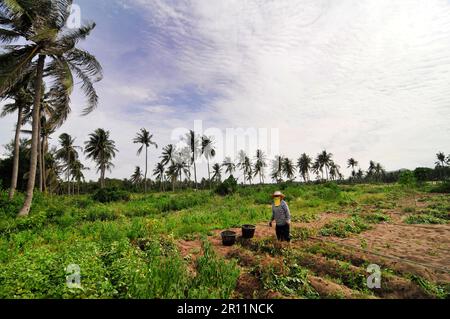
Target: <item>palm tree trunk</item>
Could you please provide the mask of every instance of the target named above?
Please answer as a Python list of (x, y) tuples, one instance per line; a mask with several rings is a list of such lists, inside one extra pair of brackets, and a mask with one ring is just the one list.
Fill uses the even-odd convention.
[(105, 186), (105, 168), (102, 164), (101, 171), (100, 182), (101, 188), (104, 188)]
[(32, 124), (32, 139), (31, 148), (30, 165), (30, 169), (25, 200), (23, 206), (19, 212), (17, 216), (28, 216), (31, 206), (33, 197), (33, 193), (35, 185), (36, 172), (37, 166), (37, 149), (39, 138), (39, 133), (38, 128), (40, 117), (39, 119), (40, 111), (40, 106), (42, 94), (42, 90), (43, 74), (45, 63), (46, 55), (39, 55), (37, 67), (36, 77), (35, 84), (35, 91), (34, 104), (32, 116), (33, 117)]
[(14, 197), (15, 191), (17, 187), (18, 176), (19, 164), (20, 140), (20, 131), (22, 123), (22, 107), (23, 106), (19, 105), (18, 110), (18, 116), (15, 135), (14, 144), (14, 153), (13, 166), (11, 184), (9, 194), (9, 199), (12, 199)]
[(67, 160), (67, 180), (68, 194), (70, 197), (70, 153), (68, 153)]
[(194, 156), (193, 164), (194, 168), (194, 175), (195, 185), (195, 189), (198, 190), (197, 179), (196, 170), (195, 155)]
[(211, 183), (210, 168), (209, 164), (209, 160), (207, 157), (207, 163), (208, 175), (209, 187), (211, 190), (212, 186)]
[(47, 148), (47, 137), (48, 136), (44, 135), (42, 143), (42, 163), (43, 181), (43, 190), (45, 193), (47, 192), (46, 177), (47, 170), (46, 169), (45, 156)]
[(42, 192), (43, 190), (42, 162), (42, 153), (41, 134), (41, 112), (42, 114), (41, 110), (39, 114), (38, 133), (39, 131), (38, 138), (38, 147), (37, 145), (38, 151), (38, 160), (39, 170), (38, 168), (39, 176), (39, 181), (38, 179), (39, 187), (39, 191)]
[(145, 165), (144, 182), (144, 193), (147, 193), (147, 177), (148, 161), (148, 149), (146, 145), (146, 161)]

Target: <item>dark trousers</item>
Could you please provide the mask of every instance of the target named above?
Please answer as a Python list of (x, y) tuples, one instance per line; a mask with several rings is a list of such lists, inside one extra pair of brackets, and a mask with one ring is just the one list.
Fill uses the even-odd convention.
[(286, 224), (282, 226), (277, 225), (276, 228), (276, 235), (278, 240), (281, 241), (285, 241), (290, 242), (290, 226), (287, 224)]

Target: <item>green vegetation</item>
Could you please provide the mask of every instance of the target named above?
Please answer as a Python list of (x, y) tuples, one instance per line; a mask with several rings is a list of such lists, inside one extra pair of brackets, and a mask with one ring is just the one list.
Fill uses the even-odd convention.
[(327, 224), (321, 229), (320, 234), (323, 236), (335, 236), (343, 238), (347, 237), (352, 234), (358, 234), (362, 232), (371, 228), (367, 223), (365, 223), (363, 219), (357, 216), (351, 216), (353, 217), (342, 219), (336, 220), (332, 222)]
[[(117, 198), (116, 190), (107, 188), (100, 191), (106, 197), (104, 201), (89, 195), (53, 196), (36, 192), (30, 216), (20, 219), (16, 216), (24, 196), (19, 193), (10, 202), (7, 191), (0, 191), (0, 297), (5, 298), (226, 298), (232, 297), (240, 272), (235, 260), (226, 261), (215, 253), (206, 240), (199, 249), (200, 256), (194, 262), (181, 256), (177, 242), (181, 239), (190, 240), (208, 235), (213, 231), (236, 227), (246, 223), (266, 223), (270, 217), (270, 195), (278, 186), (287, 194), (293, 220), (307, 224), (315, 221), (320, 212), (349, 212), (347, 217), (331, 221), (321, 229), (316, 230), (306, 227), (292, 229), (292, 238), (297, 241), (307, 242), (316, 235), (345, 237), (369, 229), (372, 223), (389, 222), (389, 217), (379, 206), (392, 206), (396, 200), (407, 195), (401, 185), (353, 185), (321, 184), (299, 185), (289, 183), (278, 185), (237, 187), (233, 194), (221, 196), (212, 191), (200, 190), (195, 192), (183, 191), (172, 193), (128, 194), (125, 198)], [(267, 238), (252, 241), (243, 247), (255, 253), (282, 257), (286, 260), (283, 270), (263, 268), (257, 272), (263, 286), (284, 296), (316, 298), (317, 294), (308, 281), (308, 273), (297, 257), (291, 258), (286, 250)], [(446, 222), (449, 200), (444, 196), (438, 196), (432, 201), (428, 201), (428, 208), (421, 211)], [(66, 267), (71, 264), (80, 265), (82, 289), (69, 289), (66, 285)], [(341, 263), (342, 283), (363, 291), (360, 278), (351, 276), (352, 269)]]

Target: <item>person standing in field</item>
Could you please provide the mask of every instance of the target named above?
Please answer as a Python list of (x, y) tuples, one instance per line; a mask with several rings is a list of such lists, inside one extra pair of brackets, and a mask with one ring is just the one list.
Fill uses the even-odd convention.
[(285, 195), (278, 191), (272, 195), (273, 199), (272, 210), (272, 218), (269, 224), (271, 228), (274, 220), (276, 223), (276, 236), (279, 241), (285, 241), (290, 242), (290, 231), (291, 217), (289, 208), (285, 200)]

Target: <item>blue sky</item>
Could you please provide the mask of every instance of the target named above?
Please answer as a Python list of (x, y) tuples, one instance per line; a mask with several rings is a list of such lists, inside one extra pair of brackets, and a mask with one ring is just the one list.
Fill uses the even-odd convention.
[[(96, 85), (100, 98), (99, 108), (87, 117), (80, 116), (84, 101), (78, 90), (73, 96), (73, 112), (69, 120), (56, 135), (65, 131), (75, 136), (81, 146), (88, 134), (98, 127), (109, 129), (120, 150), (113, 173), (117, 177), (129, 177), (137, 164), (143, 166), (143, 159), (136, 156), (137, 146), (130, 142), (141, 126), (152, 132), (160, 146), (170, 143), (173, 130), (177, 128), (192, 128), (195, 120), (203, 120), (203, 127), (225, 128), (278, 128), (280, 132), (279, 153), (296, 159), (303, 152), (314, 155), (326, 147), (347, 174), (345, 160), (354, 156), (365, 169), (370, 160), (380, 161), (388, 170), (434, 165), (434, 153), (441, 151), (450, 153), (450, 40), (450, 2), (446, 0), (341, 0), (337, 1), (325, 0), (219, 0), (77, 0), (84, 21), (96, 21), (97, 27), (87, 41), (79, 44), (98, 57), (104, 68), (104, 80)], [(12, 138), (14, 120), (12, 116), (1, 120), (0, 137), (2, 146)], [(151, 165), (157, 162), (160, 150), (152, 150)], [(87, 177), (96, 179), (95, 170), (90, 170)], [(201, 175), (206, 173), (205, 165), (200, 165)]]

